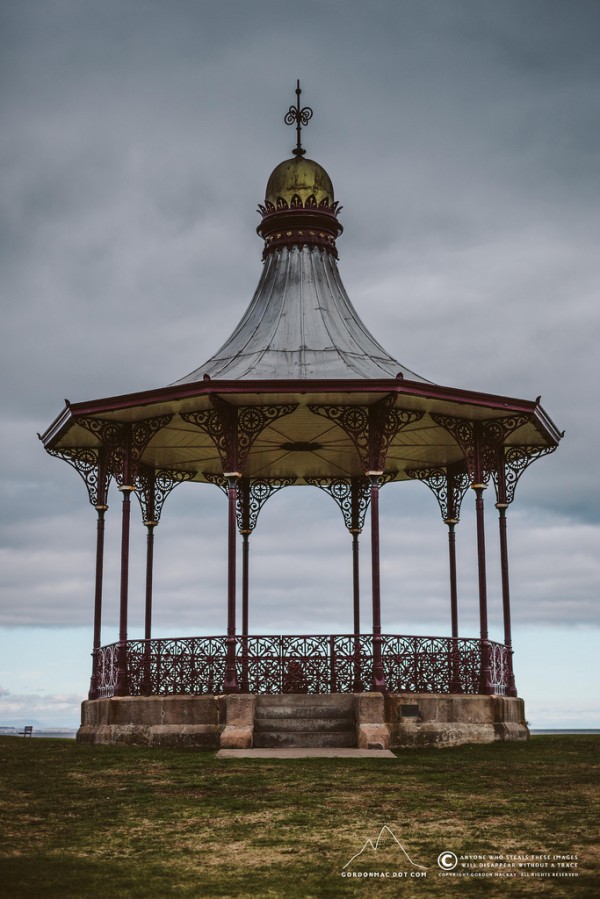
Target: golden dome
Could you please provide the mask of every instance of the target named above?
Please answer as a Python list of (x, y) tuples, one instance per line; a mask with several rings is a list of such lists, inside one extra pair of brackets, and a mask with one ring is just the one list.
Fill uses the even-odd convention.
[(334, 199), (332, 182), (326, 171), (315, 161), (299, 156), (281, 162), (274, 170), (268, 181), (266, 191), (265, 202), (277, 207), (277, 201), (280, 197), (290, 206), (293, 195), (298, 195), (304, 206), (309, 196), (314, 195), (317, 207), (324, 199), (329, 206), (333, 205)]

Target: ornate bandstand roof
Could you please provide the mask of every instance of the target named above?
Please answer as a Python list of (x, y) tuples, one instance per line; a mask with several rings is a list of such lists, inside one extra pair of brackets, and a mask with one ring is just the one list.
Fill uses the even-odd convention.
[[(264, 239), (263, 268), (258, 287), (243, 318), (219, 351), (189, 374), (166, 387), (67, 405), (41, 438), (47, 450), (57, 453), (122, 442), (124, 429), (129, 429), (131, 440), (138, 441), (136, 463), (152, 470), (183, 472), (189, 480), (208, 481), (234, 470), (249, 478), (288, 477), (300, 485), (310, 478), (356, 477), (384, 467), (390, 481), (413, 477), (415, 470), (465, 463), (476, 427), (496, 428), (496, 444), (527, 448), (536, 453), (553, 449), (562, 436), (538, 402), (438, 386), (405, 367), (383, 348), (364, 325), (346, 293), (339, 274), (336, 241), (342, 231), (330, 176), (318, 163), (306, 158), (300, 142), (300, 127), (313, 115), (308, 108), (299, 105), (291, 107), (286, 120), (297, 125), (298, 141), (292, 157), (279, 164), (269, 177), (257, 232)], [(379, 429), (379, 448), (373, 456), (372, 428)]]

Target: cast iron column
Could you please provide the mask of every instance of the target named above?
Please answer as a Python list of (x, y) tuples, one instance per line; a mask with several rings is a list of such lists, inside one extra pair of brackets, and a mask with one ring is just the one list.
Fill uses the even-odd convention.
[(153, 521), (146, 521), (147, 535), (146, 572), (145, 613), (145, 628), (144, 639), (148, 641), (151, 639), (152, 621), (153, 587), (153, 567), (154, 545), (154, 530), (157, 523)]
[(250, 531), (242, 531), (242, 638), (242, 675), (241, 692), (248, 692), (248, 645), (249, 623), (249, 543)]
[(353, 573), (353, 610), (354, 656), (354, 673), (353, 692), (363, 692), (363, 687), (361, 674), (360, 643), (360, 593), (359, 570), (359, 535), (360, 531), (357, 529), (352, 529)]
[(96, 505), (97, 515), (96, 567), (95, 580), (94, 620), (93, 639), (92, 670), (88, 698), (92, 700), (99, 698), (98, 681), (98, 665), (101, 642), (102, 601), (103, 587), (103, 570), (104, 550), (105, 516), (108, 506), (103, 504)]
[(353, 579), (353, 616), (354, 628), (353, 632), (356, 636), (360, 634), (360, 595), (359, 572), (359, 531), (352, 530)]
[(147, 532), (146, 575), (145, 607), (144, 654), (144, 664), (143, 689), (144, 695), (151, 695), (152, 690), (151, 681), (151, 662), (150, 658), (151, 652), (152, 616), (153, 594), (153, 567), (154, 545), (154, 530), (157, 522), (153, 521), (145, 521)]
[(249, 631), (249, 541), (250, 531), (241, 531), (242, 539), (242, 636), (247, 639)]
[(508, 504), (500, 502), (496, 504), (499, 514), (499, 528), (503, 609), (504, 633), (504, 640), (507, 651), (508, 663), (508, 673), (507, 696), (517, 696), (515, 680), (513, 669), (513, 657), (511, 623), (510, 596), (508, 553), (506, 508)]
[(123, 495), (122, 514), (121, 561), (120, 596), (119, 635), (117, 666), (117, 679), (115, 689), (115, 696), (129, 696), (129, 683), (127, 665), (127, 646), (128, 606), (129, 547), (131, 499), (131, 493), (136, 488), (130, 485), (124, 485), (119, 488)]
[(458, 606), (457, 583), (456, 552), (456, 537), (455, 528), (457, 519), (446, 519), (445, 522), (448, 528), (449, 564), (451, 611), (451, 625), (453, 644), (450, 689), (451, 693), (462, 693), (460, 678), (460, 654), (457, 643), (458, 637)]
[(447, 519), (445, 522), (448, 528), (449, 562), (450, 586), (451, 612), (451, 622), (452, 638), (458, 639), (458, 609), (457, 586), (456, 549), (456, 536), (455, 531), (456, 519)]
[(381, 614), (380, 581), (379, 526), (379, 480), (383, 472), (379, 471), (369, 471), (366, 475), (370, 478), (371, 500), (371, 539), (372, 561), (372, 595), (373, 617), (373, 662), (372, 691), (385, 692), (386, 687), (382, 662), (381, 641)]
[(491, 676), (491, 648), (489, 643), (487, 605), (487, 590), (485, 544), (484, 505), (483, 490), (487, 488), (485, 484), (480, 483), (471, 485), (476, 495), (477, 554), (478, 558), (478, 573), (479, 597), (481, 658), (480, 693), (488, 694), (492, 693)]
[(227, 652), (224, 685), (224, 693), (230, 693), (239, 692), (236, 670), (236, 545), (237, 523), (236, 515), (237, 503), (237, 483), (240, 472), (224, 473), (228, 483), (228, 601), (227, 624)]

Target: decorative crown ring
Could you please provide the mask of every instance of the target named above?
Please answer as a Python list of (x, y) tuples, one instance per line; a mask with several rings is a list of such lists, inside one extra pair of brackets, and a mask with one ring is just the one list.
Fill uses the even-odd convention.
[(292, 151), (295, 156), (302, 157), (306, 152), (301, 145), (301, 130), (302, 126), (306, 126), (313, 115), (313, 110), (307, 106), (301, 108), (300, 101), (301, 91), (299, 78), (295, 92), (297, 97), (296, 106), (291, 105), (286, 115), (284, 120), (286, 124), (291, 125), (296, 124), (297, 141), (296, 146)]

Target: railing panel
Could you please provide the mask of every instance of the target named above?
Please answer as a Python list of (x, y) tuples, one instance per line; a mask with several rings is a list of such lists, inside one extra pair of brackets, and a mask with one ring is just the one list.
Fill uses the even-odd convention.
[(510, 661), (508, 648), (504, 644), (491, 643), (491, 682), (495, 693), (502, 695), (506, 694), (508, 686), (508, 681), (510, 670)]
[[(236, 640), (236, 666), (241, 691), (258, 694), (300, 693), (312, 694), (361, 692), (370, 690), (373, 661), (373, 635), (253, 636)], [(226, 636), (128, 641), (126, 645), (130, 695), (219, 694), (223, 692), (227, 647)], [(481, 642), (476, 639), (440, 637), (381, 635), (382, 661), (388, 692), (478, 694), (482, 660)], [(116, 685), (118, 643), (97, 650), (97, 686), (99, 697), (112, 696)], [(506, 646), (490, 642), (491, 678), (494, 693), (505, 694), (508, 683), (510, 660)]]

